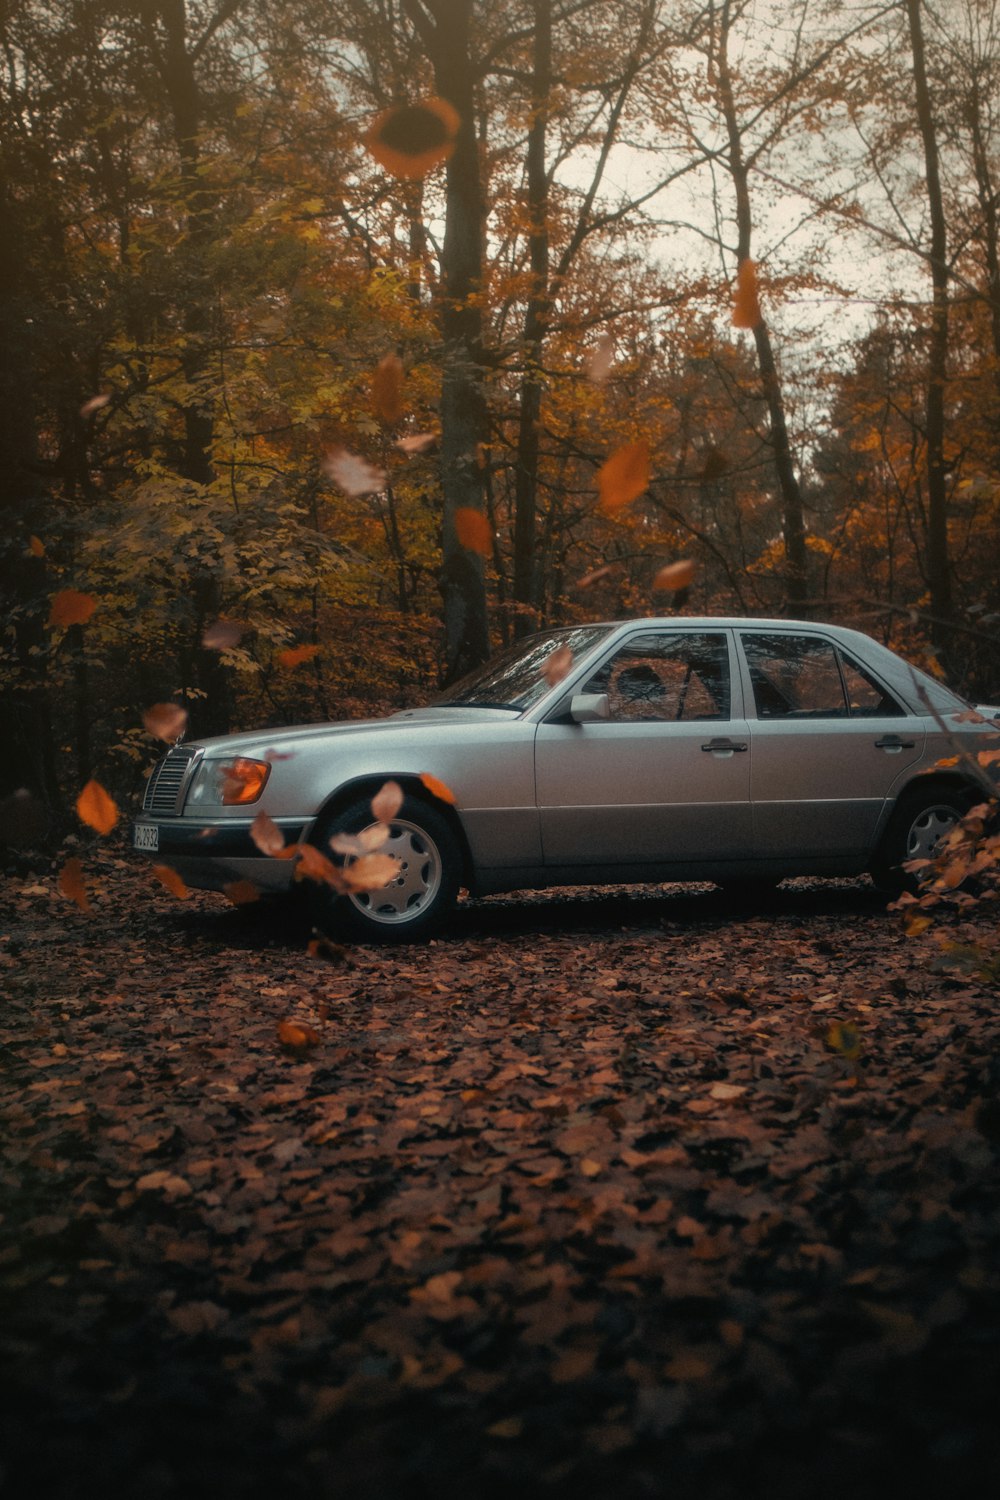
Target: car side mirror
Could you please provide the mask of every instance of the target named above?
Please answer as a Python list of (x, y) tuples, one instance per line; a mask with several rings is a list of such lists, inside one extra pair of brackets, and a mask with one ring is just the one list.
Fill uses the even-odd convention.
[(609, 698), (606, 693), (581, 693), (573, 695), (570, 705), (570, 716), (573, 722), (580, 723), (607, 721), (610, 717), (610, 707)]

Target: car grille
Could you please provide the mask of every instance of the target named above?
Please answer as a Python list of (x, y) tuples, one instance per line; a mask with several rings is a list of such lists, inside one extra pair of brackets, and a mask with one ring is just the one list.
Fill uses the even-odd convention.
[(173, 747), (168, 753), (154, 768), (149, 778), (143, 800), (143, 811), (163, 815), (175, 815), (180, 813), (191, 765), (197, 754), (194, 747)]

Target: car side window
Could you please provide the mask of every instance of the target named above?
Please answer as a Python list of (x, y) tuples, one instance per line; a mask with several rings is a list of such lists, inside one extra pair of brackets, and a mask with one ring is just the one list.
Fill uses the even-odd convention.
[(619, 722), (653, 721), (666, 722), (730, 718), (731, 686), (727, 637), (722, 634), (663, 632), (651, 632), (628, 639), (582, 688), (585, 693), (607, 693), (611, 720)]
[(904, 716), (906, 711), (862, 666), (841, 651), (841, 661), (851, 717), (895, 717)]
[(748, 664), (758, 718), (841, 718), (848, 716), (848, 704), (835, 650), (832, 643), (820, 637), (778, 634), (748, 633), (741, 637)]

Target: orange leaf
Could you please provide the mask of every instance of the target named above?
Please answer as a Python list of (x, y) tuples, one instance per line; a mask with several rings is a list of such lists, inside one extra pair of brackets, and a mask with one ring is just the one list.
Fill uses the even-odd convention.
[(33, 556), (40, 558), (44, 556), (46, 550), (42, 541), (35, 535), (29, 536), (29, 550)]
[(980, 765), (985, 767), (1000, 762), (1000, 750), (985, 750), (977, 753), (977, 759)]
[(380, 823), (390, 824), (400, 811), (404, 798), (403, 792), (397, 782), (390, 780), (383, 785), (373, 798), (371, 805), (373, 815)]
[(318, 645), (310, 644), (283, 650), (277, 653), (276, 659), (281, 668), (292, 669), (316, 657), (321, 649)]
[(188, 718), (188, 711), (181, 706), (173, 703), (157, 703), (144, 713), (143, 718), (144, 727), (150, 735), (167, 743), (172, 743), (182, 737), (186, 729)]
[(542, 665), (541, 673), (550, 687), (555, 686), (567, 676), (573, 666), (573, 657), (572, 652), (568, 645), (563, 644), (551, 652)]
[(422, 773), (419, 779), (427, 789), (440, 801), (453, 805), (457, 804), (457, 798), (450, 788), (440, 780), (429, 773)]
[(260, 899), (260, 890), (249, 880), (242, 879), (227, 883), (223, 887), (223, 892), (232, 905), (236, 907), (253, 903)]
[(295, 877), (298, 881), (304, 878), (326, 883), (335, 889), (341, 890), (345, 887), (341, 873), (324, 854), (311, 844), (299, 844), (298, 849), (299, 858), (295, 871)]
[(91, 909), (86, 889), (81, 861), (76, 857), (70, 857), (61, 870), (58, 879), (59, 890), (66, 898), (73, 902), (85, 913), (89, 913)]
[(957, 766), (960, 762), (960, 756), (953, 756), (940, 758), (934, 763), (936, 768), (945, 769)]
[(654, 590), (671, 591), (678, 591), (687, 587), (691, 583), (695, 570), (694, 561), (686, 560), (667, 565), (660, 569), (654, 577), (652, 586)]
[(905, 932), (907, 936), (914, 937), (920, 936), (932, 926), (933, 922), (931, 918), (923, 915), (913, 915), (907, 918), (905, 926)]
[(643, 439), (617, 450), (598, 471), (597, 478), (601, 509), (610, 514), (614, 514), (645, 491), (648, 487), (650, 475), (650, 459), (648, 443)]
[(170, 867), (158, 864), (151, 867), (153, 873), (169, 893), (179, 900), (185, 900), (189, 898), (191, 893), (180, 875)]
[(373, 379), (372, 394), (375, 411), (386, 425), (391, 426), (399, 421), (403, 410), (402, 398), (403, 368), (401, 359), (395, 354), (389, 354), (383, 358), (377, 367)]
[(586, 574), (577, 580), (575, 587), (582, 589), (588, 588), (597, 582), (615, 573), (618, 569), (618, 565), (613, 564), (602, 566)]
[(403, 437), (394, 442), (394, 446), (406, 455), (407, 457), (428, 452), (434, 447), (438, 440), (439, 434), (435, 432), (427, 432)]
[(62, 627), (85, 623), (92, 615), (96, 607), (96, 601), (92, 596), (73, 589), (66, 589), (58, 592), (52, 597), (49, 620), (50, 625)]
[(109, 834), (118, 821), (119, 813), (115, 802), (98, 782), (92, 779), (85, 785), (76, 802), (76, 810), (81, 821), (103, 835)]
[(732, 322), (735, 327), (753, 329), (762, 323), (763, 317), (759, 301), (756, 264), (750, 259), (744, 259), (739, 265), (732, 317)]
[(482, 512), (472, 508), (458, 508), (455, 513), (454, 521), (456, 534), (462, 547), (486, 557), (491, 554), (493, 535), (488, 519)]
[(249, 830), (251, 839), (257, 848), (266, 856), (275, 856), (281, 854), (285, 846), (284, 836), (280, 829), (266, 813), (262, 811), (257, 814)]
[(363, 138), (368, 150), (386, 170), (399, 177), (416, 179), (425, 176), (428, 172), (451, 156), (460, 124), (459, 116), (450, 104), (438, 98), (431, 97), (421, 102), (396, 106), (379, 114)]
[(383, 888), (400, 873), (401, 860), (387, 854), (373, 852), (364, 855), (347, 866), (342, 874), (348, 889), (355, 891), (369, 891)]
[(320, 1044), (320, 1036), (311, 1026), (303, 1022), (292, 1020), (283, 1020), (278, 1023), (277, 1029), (278, 1039), (283, 1046), (296, 1050), (303, 1050), (315, 1047)]

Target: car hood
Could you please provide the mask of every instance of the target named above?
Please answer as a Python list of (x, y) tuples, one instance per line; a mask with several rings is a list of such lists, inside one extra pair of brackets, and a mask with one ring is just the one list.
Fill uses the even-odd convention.
[(389, 736), (402, 732), (412, 732), (414, 725), (486, 723), (508, 722), (519, 718), (518, 711), (465, 707), (431, 707), (402, 710), (391, 717), (332, 722), (250, 731), (200, 739), (190, 742), (194, 747), (203, 749), (210, 755), (277, 755), (316, 740), (375, 732)]

